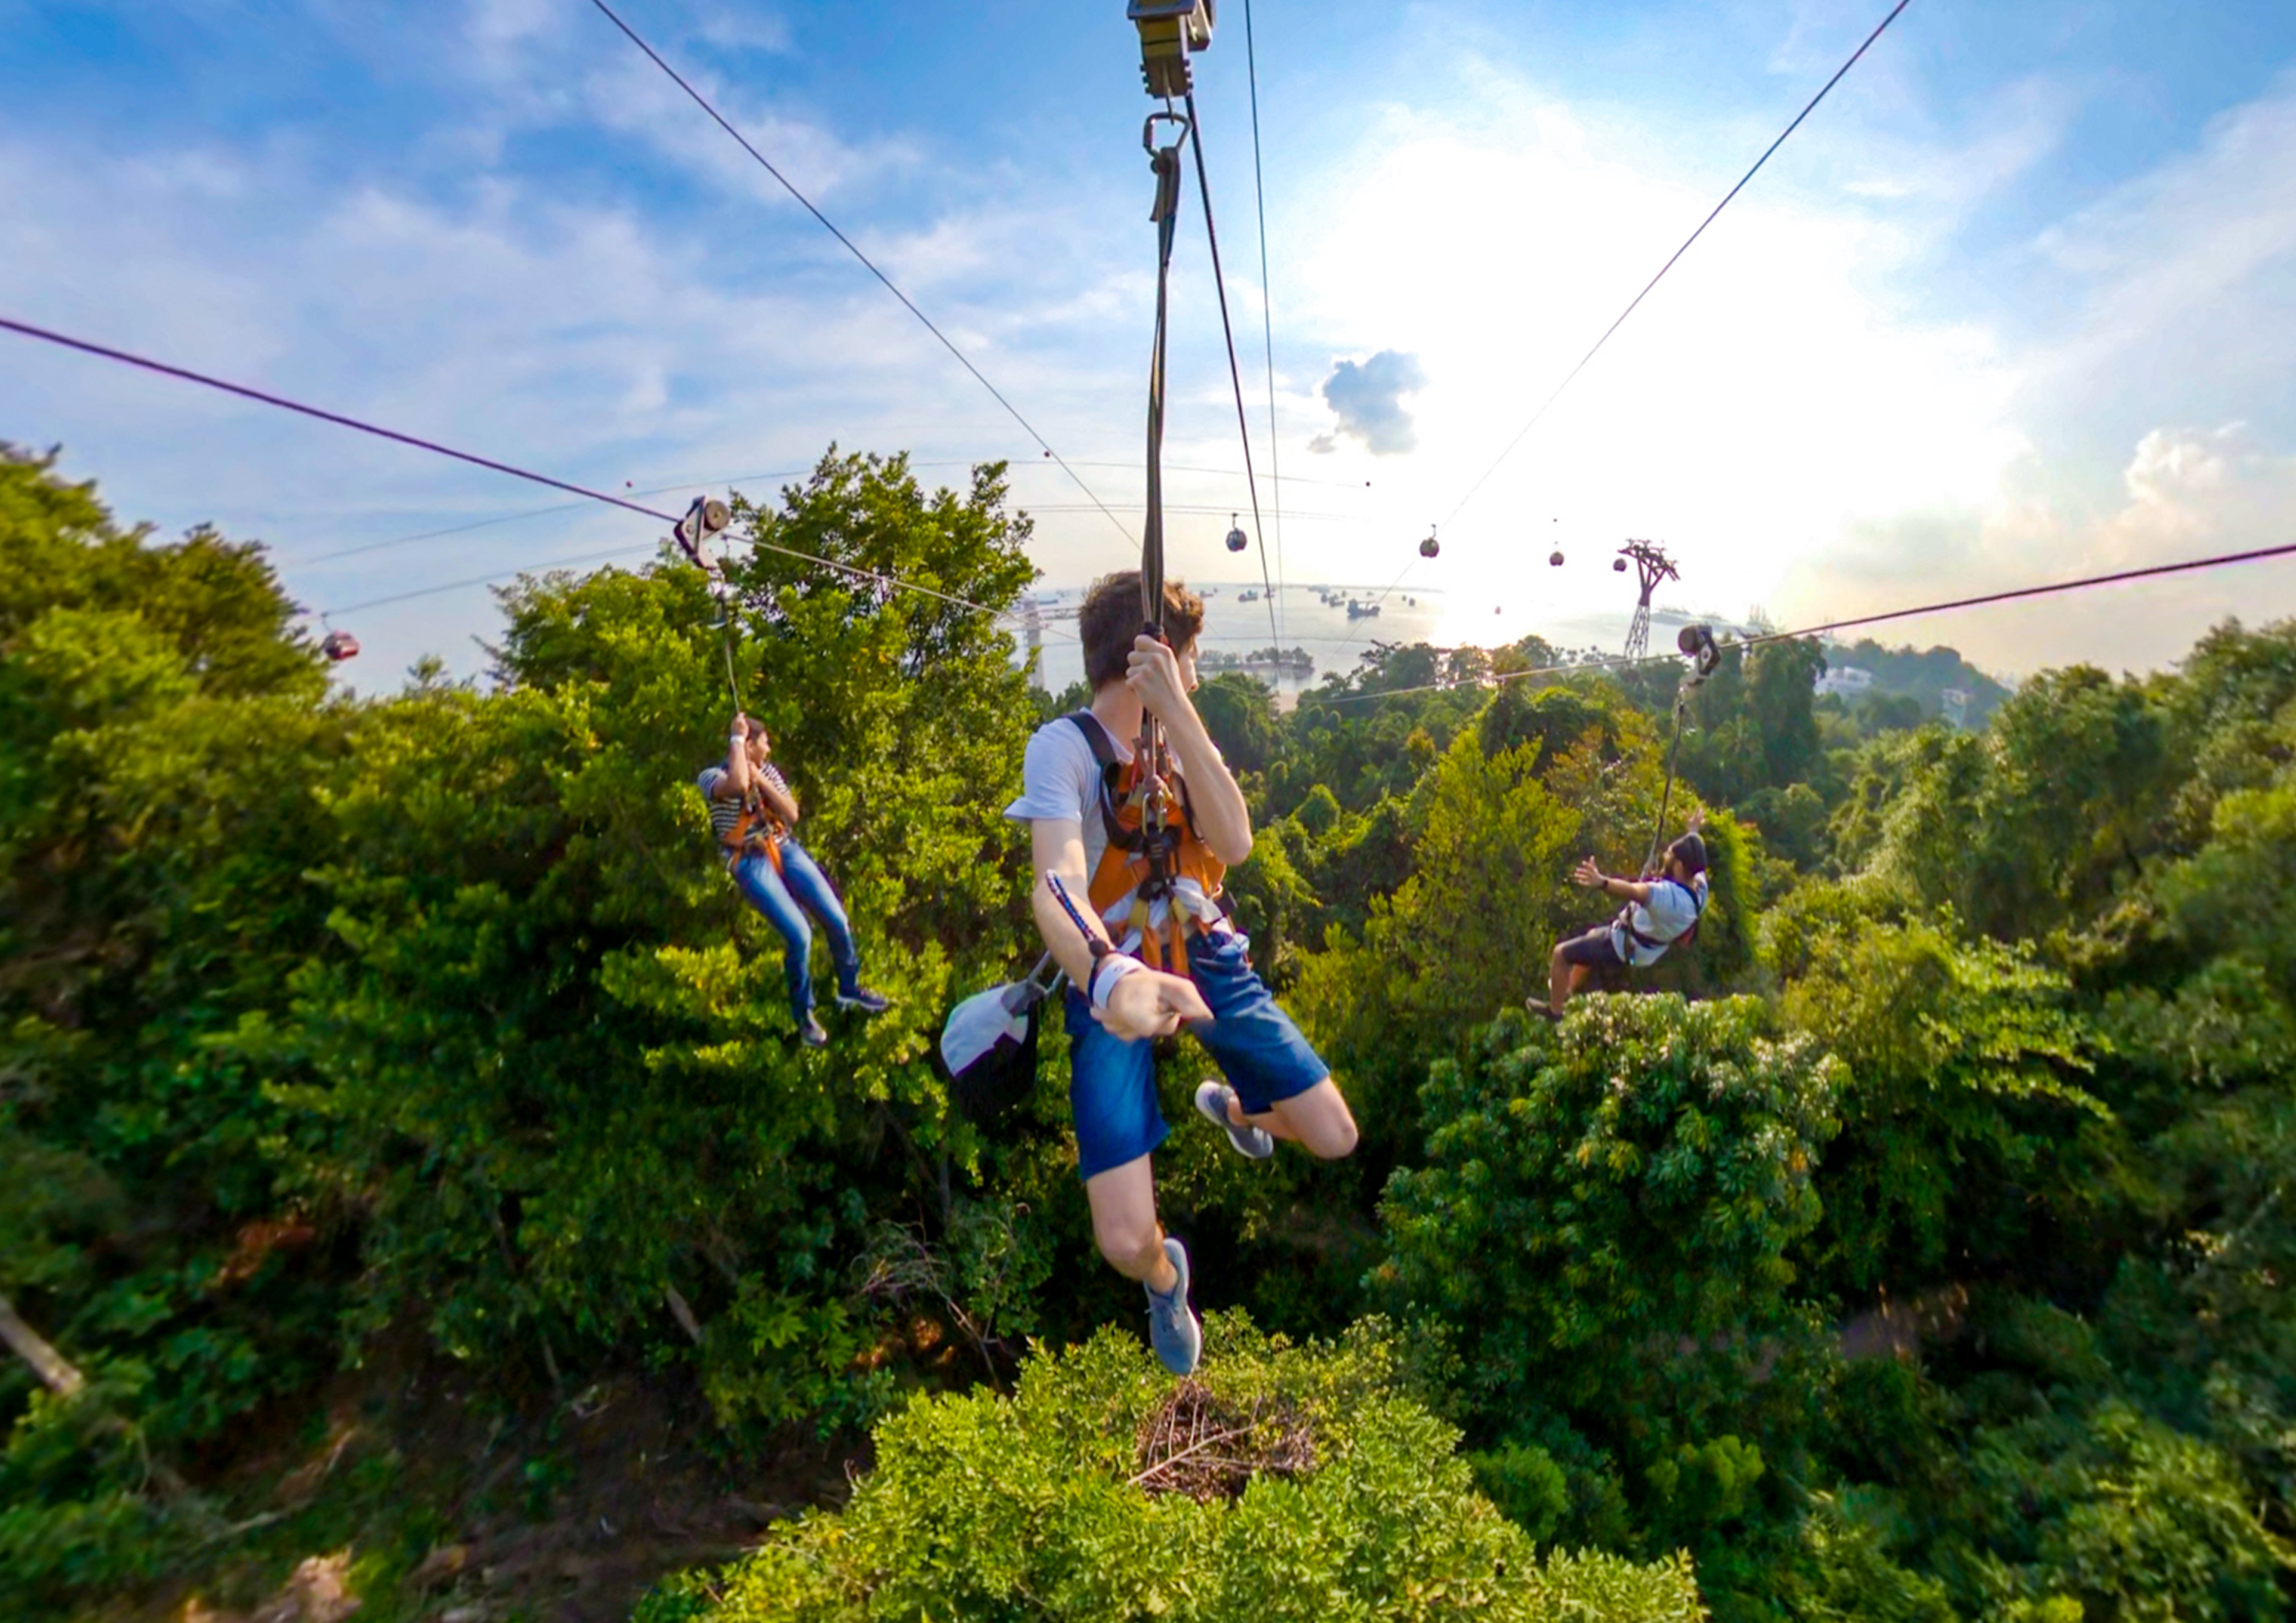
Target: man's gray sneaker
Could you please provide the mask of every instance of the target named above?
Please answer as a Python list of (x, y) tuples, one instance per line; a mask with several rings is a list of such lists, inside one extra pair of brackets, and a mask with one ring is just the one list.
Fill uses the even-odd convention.
[(1193, 1097), (1199, 1111), (1225, 1129), (1236, 1152), (1250, 1159), (1264, 1160), (1274, 1154), (1275, 1142), (1269, 1132), (1257, 1127), (1235, 1127), (1228, 1111), (1234, 1095), (1233, 1089), (1218, 1080), (1208, 1079), (1201, 1083)]
[(889, 999), (876, 990), (857, 985), (849, 992), (840, 989), (834, 995), (838, 1007), (857, 1010), (871, 1015), (885, 1012), (890, 1006)]
[(1190, 1276), (1187, 1253), (1179, 1240), (1168, 1236), (1164, 1242), (1165, 1253), (1177, 1273), (1175, 1286), (1168, 1294), (1145, 1287), (1149, 1302), (1150, 1332), (1152, 1348), (1167, 1370), (1178, 1377), (1192, 1373), (1201, 1356), (1201, 1326), (1187, 1301)]
[(808, 1047), (818, 1048), (825, 1046), (829, 1041), (829, 1035), (815, 1015), (808, 1012), (798, 1028), (798, 1036), (800, 1042)]

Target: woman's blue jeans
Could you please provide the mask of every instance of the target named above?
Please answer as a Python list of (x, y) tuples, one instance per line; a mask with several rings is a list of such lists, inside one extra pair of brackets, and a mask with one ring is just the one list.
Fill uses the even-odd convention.
[(743, 857), (733, 865), (733, 877), (743, 895), (784, 939), (786, 978), (793, 1018), (802, 1027), (814, 1004), (810, 971), (811, 929), (805, 914), (810, 911), (828, 936), (841, 991), (850, 996), (858, 988), (859, 961), (848, 919), (840, 901), (821, 869), (794, 839), (784, 838), (780, 845), (781, 871), (777, 873), (771, 857), (759, 853)]

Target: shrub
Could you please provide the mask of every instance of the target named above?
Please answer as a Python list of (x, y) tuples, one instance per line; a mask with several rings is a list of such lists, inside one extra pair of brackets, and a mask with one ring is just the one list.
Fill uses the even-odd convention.
[(1571, 1497), (1593, 1517), (1621, 1489), (1660, 1546), (1742, 1518), (1794, 1468), (1826, 1385), (1829, 1354), (1812, 1308), (1794, 1298), (1790, 1248), (1816, 1225), (1815, 1157), (1833, 1129), (1833, 1099), (1841, 1068), (1806, 1037), (1777, 1042), (1764, 1035), (1763, 1006), (1751, 998), (1689, 1004), (1669, 996), (1586, 998), (1556, 1032), (1527, 1031), (1518, 1016), (1493, 1023), (1479, 1057), (1436, 1065), (1422, 1095), (1429, 1132), (1428, 1165), (1395, 1174), (1382, 1208), (1393, 1250), (1374, 1284), (1417, 1331), (1449, 1337), (1472, 1433), (1545, 1447), (1572, 1478)]
[[(1374, 1326), (1359, 1326), (1337, 1343), (1296, 1347), (1257, 1332), (1242, 1315), (1212, 1315), (1200, 1381), (1212, 1413), (1275, 1417), (1281, 1438), (1235, 1437), (1219, 1446), (1232, 1453), (1280, 1441), (1287, 1467), (1256, 1474), (1235, 1498), (1144, 1491), (1142, 1446), (1177, 1389), (1135, 1337), (1107, 1329), (1083, 1347), (1030, 1358), (1013, 1395), (922, 1396), (876, 1429), (877, 1464), (844, 1510), (783, 1527), (755, 1553), (716, 1578), (690, 1573), (662, 1586), (639, 1610), (640, 1623), (770, 1623), (871, 1618), (1275, 1619), (1481, 1618), (1660, 1623), (1703, 1617), (1686, 1557), (1643, 1567), (1601, 1554), (1536, 1556), (1529, 1537), (1474, 1492), (1469, 1463), (1453, 1451), (1457, 1435), (1398, 1391), (1394, 1357)], [(1299, 1469), (1301, 1439), (1312, 1440), (1313, 1464)]]

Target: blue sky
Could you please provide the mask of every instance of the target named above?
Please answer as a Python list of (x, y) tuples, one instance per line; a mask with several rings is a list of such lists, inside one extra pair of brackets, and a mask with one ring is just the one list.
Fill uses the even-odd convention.
[[(1625, 535), (1664, 537), (1684, 561), (1685, 600), (1733, 611), (1759, 602), (1786, 623), (2296, 537), (2296, 16), (2284, 4), (2184, 8), (1917, 0), (1471, 502), (1458, 502), (1575, 358), (1877, 19), (1878, 4), (1256, 4), (1288, 575), (1383, 582), (1439, 519), (1445, 555), (1411, 578), (1479, 610), (1478, 636), (1600, 610), (1617, 591), (1598, 557)], [(801, 469), (826, 446), (912, 451), (935, 479), (1008, 455), (1048, 584), (1072, 585), (1128, 561), (1128, 544), (882, 291), (582, 0), (0, 4), (0, 310), (614, 489)], [(1119, 2), (977, 7), (628, 0), (623, 12), (871, 252), (1132, 523), (1152, 253), (1136, 51)], [(336, 559), (324, 554), (551, 504), (550, 494), (11, 338), (0, 342), (0, 438), (64, 450), (129, 518), (263, 538), (314, 610), (652, 540), (646, 522), (606, 510), (550, 515)], [(2172, 660), (2214, 619), (2296, 613), (2296, 566), (1905, 627), (2011, 672), (2070, 658), (2140, 667)], [(1261, 469), (1268, 463), (1241, 0), (1230, 0), (1199, 81)], [(1219, 471), (1241, 466), (1194, 198), (1177, 271), (1171, 460)], [(476, 669), (490, 600), (465, 590), (353, 615), (380, 680), (426, 651)], [(1174, 566), (1202, 578), (1238, 574), (1218, 545), (1242, 481), (1216, 472), (1175, 476)], [(1323, 392), (1341, 366), (1414, 385), (1374, 405), (1409, 430), (1375, 436)], [(1544, 569), (1556, 535), (1574, 563)]]

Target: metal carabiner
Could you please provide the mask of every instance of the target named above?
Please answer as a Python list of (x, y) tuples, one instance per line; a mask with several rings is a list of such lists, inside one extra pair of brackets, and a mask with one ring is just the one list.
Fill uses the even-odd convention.
[[(1169, 108), (1149, 114), (1144, 123), (1143, 145), (1150, 156), (1158, 187), (1149, 219), (1160, 225), (1172, 218), (1177, 209), (1181, 176), (1180, 149), (1191, 127), (1188, 118)], [(1167, 146), (1158, 146), (1153, 138), (1156, 125), (1166, 121), (1177, 127), (1173, 141)]]
[(1142, 140), (1144, 149), (1153, 157), (1160, 151), (1153, 138), (1154, 128), (1160, 122), (1168, 122), (1177, 127), (1173, 142), (1164, 151), (1176, 152), (1188, 133), (1190, 122), (1187, 117), (1168, 102), (1164, 108), (1152, 111), (1144, 118)]

